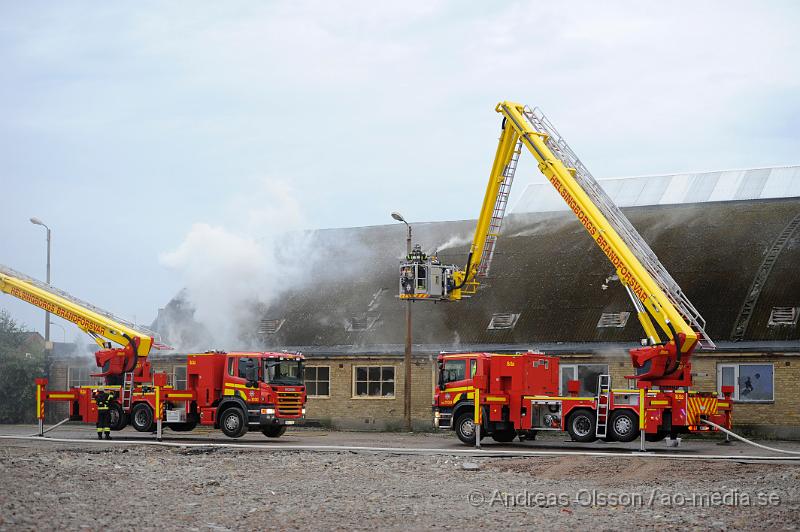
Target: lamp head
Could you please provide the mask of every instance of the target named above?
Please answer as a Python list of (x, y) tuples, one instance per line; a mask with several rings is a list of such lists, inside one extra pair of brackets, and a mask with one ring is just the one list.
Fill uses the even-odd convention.
[(44, 226), (45, 224), (39, 219), (35, 217), (31, 217), (33, 218), (30, 218), (30, 222), (36, 225)]
[(400, 213), (396, 212), (392, 212), (391, 214), (392, 218), (400, 222), (407, 223), (406, 221)]

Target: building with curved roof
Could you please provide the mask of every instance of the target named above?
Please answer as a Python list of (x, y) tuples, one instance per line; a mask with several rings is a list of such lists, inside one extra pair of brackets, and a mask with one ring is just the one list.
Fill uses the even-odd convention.
[[(735, 418), (739, 425), (775, 435), (800, 435), (800, 325), (800, 197), (629, 207), (623, 210), (707, 321), (707, 331), (719, 346), (716, 351), (697, 353), (694, 360), (695, 384), (700, 390), (718, 389), (723, 380), (735, 380), (738, 402)], [(419, 368), (414, 387), (416, 416), (422, 424), (427, 415), (434, 380), (432, 360), (439, 351), (516, 351), (536, 349), (562, 357), (562, 382), (577, 377), (590, 394), (595, 388), (598, 373), (610, 373), (618, 387), (632, 371), (626, 351), (637, 344), (643, 333), (613, 268), (571, 213), (555, 211), (509, 215), (504, 226), (490, 274), (477, 296), (455, 303), (413, 302), (413, 346)], [(259, 339), (265, 347), (303, 351), (310, 358), (310, 376), (327, 392), (309, 406), (341, 426), (363, 426), (383, 416), (383, 426), (394, 426), (403, 413), (384, 402), (367, 407), (356, 394), (356, 384), (364, 366), (392, 367), (392, 397), (400, 397), (405, 330), (404, 305), (397, 298), (397, 264), (405, 249), (405, 226), (397, 225), (325, 230), (314, 233), (316, 274), (302, 287), (290, 289), (260, 314)], [(414, 240), (430, 251), (437, 250), (443, 262), (465, 263), (474, 221), (413, 224)]]

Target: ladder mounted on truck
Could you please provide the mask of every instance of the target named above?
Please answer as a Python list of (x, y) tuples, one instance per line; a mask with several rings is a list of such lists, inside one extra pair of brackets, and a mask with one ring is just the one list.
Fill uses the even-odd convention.
[(124, 374), (120, 403), (124, 411), (129, 411), (132, 403), (133, 390), (135, 386), (134, 371), (129, 371)]
[[(159, 336), (155, 333), (116, 316), (52, 286), (21, 273), (6, 266), (0, 264), (0, 291), (45, 310), (75, 324), (90, 336), (102, 349), (96, 353), (97, 365), (103, 371), (99, 375), (125, 385), (123, 391), (128, 388), (130, 396), (133, 388), (134, 372), (140, 373), (144, 372), (147, 357), (151, 349), (172, 349), (159, 341)], [(111, 343), (119, 344), (121, 348), (111, 348)]]
[[(592, 204), (601, 212), (602, 216), (620, 237), (631, 252), (682, 317), (686, 320), (697, 335), (700, 346), (707, 349), (714, 349), (715, 345), (705, 331), (705, 321), (683, 292), (681, 288), (668, 272), (647, 243), (584, 165), (553, 125), (538, 108), (531, 109), (525, 105), (523, 115), (536, 132), (542, 136), (544, 142), (551, 151), (567, 169), (581, 189), (590, 199)], [(638, 300), (631, 291), (630, 285), (624, 283), (629, 294), (636, 307)]]
[(691, 385), (689, 358), (696, 347), (714, 349), (715, 345), (705, 330), (705, 321), (642, 237), (594, 178), (553, 125), (539, 109), (505, 101), (495, 107), (503, 117), (501, 134), (465, 268), (441, 264), (436, 257), (429, 257), (420, 251), (409, 255), (400, 267), (400, 298), (408, 300), (456, 301), (477, 293), (481, 279), (487, 275), (496, 250), (497, 239), (507, 206), (509, 192), (523, 145), (535, 157), (539, 169), (553, 186), (612, 264), (634, 307), (645, 334), (642, 348), (631, 351), (632, 362), (638, 374), (633, 377), (646, 386), (678, 387)]
[(598, 388), (596, 400), (597, 407), (596, 434), (598, 438), (604, 438), (607, 436), (609, 415), (611, 391), (611, 380), (610, 375), (599, 375), (598, 382)]

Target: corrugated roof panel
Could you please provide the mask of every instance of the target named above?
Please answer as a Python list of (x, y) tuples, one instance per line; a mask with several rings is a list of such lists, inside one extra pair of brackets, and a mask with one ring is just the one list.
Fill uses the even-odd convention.
[[(697, 203), (738, 200), (791, 198), (800, 196), (800, 166), (687, 173), (665, 175), (598, 179), (599, 183), (618, 206), (622, 207)], [(567, 210), (567, 206), (549, 183), (535, 183), (527, 186), (515, 204), (511, 212), (516, 213), (557, 211)]]
[(738, 200), (755, 199), (759, 199), (763, 191), (771, 171), (771, 169), (756, 169), (746, 171), (735, 194), (734, 199)]

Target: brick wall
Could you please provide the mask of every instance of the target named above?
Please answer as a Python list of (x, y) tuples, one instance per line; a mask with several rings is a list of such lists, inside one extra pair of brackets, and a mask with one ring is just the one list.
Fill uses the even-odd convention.
[(722, 364), (739, 364), (744, 363), (771, 364), (773, 368), (774, 385), (773, 389), (774, 401), (766, 403), (750, 403), (743, 401), (735, 401), (733, 415), (734, 425), (764, 435), (778, 437), (800, 437), (800, 362), (800, 357), (795, 354), (773, 354), (765, 355), (744, 353), (740, 355), (700, 355), (693, 358), (693, 371), (701, 374), (694, 379), (697, 390), (716, 390), (718, 366)]
[[(308, 418), (338, 428), (362, 430), (398, 430), (404, 427), (404, 389), (405, 383), (403, 357), (359, 357), (314, 358), (307, 361), (306, 366), (326, 366), (330, 368), (330, 396), (325, 398), (309, 397), (307, 412)], [(429, 429), (433, 426), (431, 408), (434, 382), (434, 361), (427, 359), (415, 359), (412, 368), (412, 422), (415, 429)], [(375, 397), (354, 397), (353, 379), (355, 366), (390, 366), (395, 368), (395, 391), (393, 398)]]

